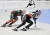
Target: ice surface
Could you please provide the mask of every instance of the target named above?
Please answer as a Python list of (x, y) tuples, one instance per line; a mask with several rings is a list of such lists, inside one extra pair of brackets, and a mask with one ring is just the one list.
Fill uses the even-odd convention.
[(15, 31), (11, 30), (17, 26), (15, 25), (19, 25), (17, 24), (13, 24), (13, 27), (9, 28), (10, 27), (2, 28), (4, 27), (0, 27), (0, 35), (50, 35), (50, 24), (41, 23), (37, 23), (37, 25), (36, 29), (33, 25), (28, 31), (20, 31), (22, 30)]

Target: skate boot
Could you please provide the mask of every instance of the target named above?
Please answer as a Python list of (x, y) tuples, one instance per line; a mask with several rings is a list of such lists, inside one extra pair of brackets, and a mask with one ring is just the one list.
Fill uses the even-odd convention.
[(8, 25), (8, 27), (12, 27), (12, 25)]
[(23, 28), (24, 29), (20, 29), (23, 31), (27, 31), (27, 29)]
[(6, 27), (6, 24), (4, 24), (0, 27)]
[(31, 29), (29, 27), (26, 29)]
[(14, 31), (18, 31), (16, 27), (15, 29), (11, 29)]
[(26, 31), (31, 28), (28, 28), (30, 27), (21, 29), (22, 31)]
[(12, 23), (11, 22), (8, 26), (8, 27), (12, 27)]

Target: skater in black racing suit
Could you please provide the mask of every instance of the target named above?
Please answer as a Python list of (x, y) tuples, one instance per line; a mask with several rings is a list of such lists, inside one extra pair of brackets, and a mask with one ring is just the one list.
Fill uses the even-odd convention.
[(12, 24), (16, 22), (18, 19), (17, 15), (18, 16), (21, 16), (21, 20), (22, 20), (23, 12), (22, 10), (18, 10), (16, 11), (11, 11), (10, 19), (9, 20), (5, 22), (6, 23), (1, 26), (2, 27), (6, 27), (6, 26), (9, 22), (9, 25), (7, 26), (12, 27)]
[(30, 23), (26, 26), (24, 26), (26, 27), (20, 30), (27, 31), (27, 28), (28, 30), (30, 26), (34, 24), (33, 23), (30, 19), (30, 18), (34, 18), (33, 19), (36, 25), (36, 19), (38, 19), (34, 17), (41, 15), (39, 14), (42, 13), (37, 11), (41, 11), (39, 10), (36, 11), (36, 12), (32, 12), (32, 14), (27, 14), (23, 17), (23, 21), (22, 24), (21, 24), (14, 29), (12, 30), (17, 31), (18, 29), (19, 28), (24, 25), (26, 24), (26, 22)]

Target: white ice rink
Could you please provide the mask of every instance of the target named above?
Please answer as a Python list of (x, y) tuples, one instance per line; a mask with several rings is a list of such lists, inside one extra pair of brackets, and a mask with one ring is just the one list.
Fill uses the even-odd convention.
[[(28, 31), (20, 31), (22, 30), (17, 31), (13, 31), (12, 29), (19, 25), (20, 23), (21, 25), (20, 17), (19, 19), (16, 23), (15, 22), (11, 28), (9, 27), (5, 27), (7, 28), (0, 27), (0, 35), (50, 35), (50, 24), (43, 23), (39, 22), (37, 22), (37, 27), (35, 29), (34, 25), (34, 23)], [(10, 10), (11, 10), (24, 9), (25, 7), (28, 3), (27, 1), (27, 4), (24, 0), (24, 2), (21, 2), (17, 1), (19, 2), (13, 1), (0, 1), (0, 26), (3, 24), (9, 19), (10, 15)], [(31, 8), (29, 9), (28, 7), (29, 11), (31, 9), (35, 9), (33, 10), (38, 9), (43, 9), (41, 8), (46, 9), (50, 8), (50, 1), (46, 2), (47, 1), (39, 2), (40, 1), (36, 2), (36, 8), (29, 7)]]

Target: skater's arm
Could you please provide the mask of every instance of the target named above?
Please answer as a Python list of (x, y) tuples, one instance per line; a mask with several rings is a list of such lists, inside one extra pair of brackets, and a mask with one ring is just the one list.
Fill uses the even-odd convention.
[(35, 13), (40, 17), (41, 13), (41, 10), (37, 10), (39, 11)]
[(14, 16), (13, 18), (13, 14), (10, 15), (10, 20), (13, 20)]
[(24, 15), (21, 15), (21, 22), (23, 19), (22, 20), (23, 16)]

